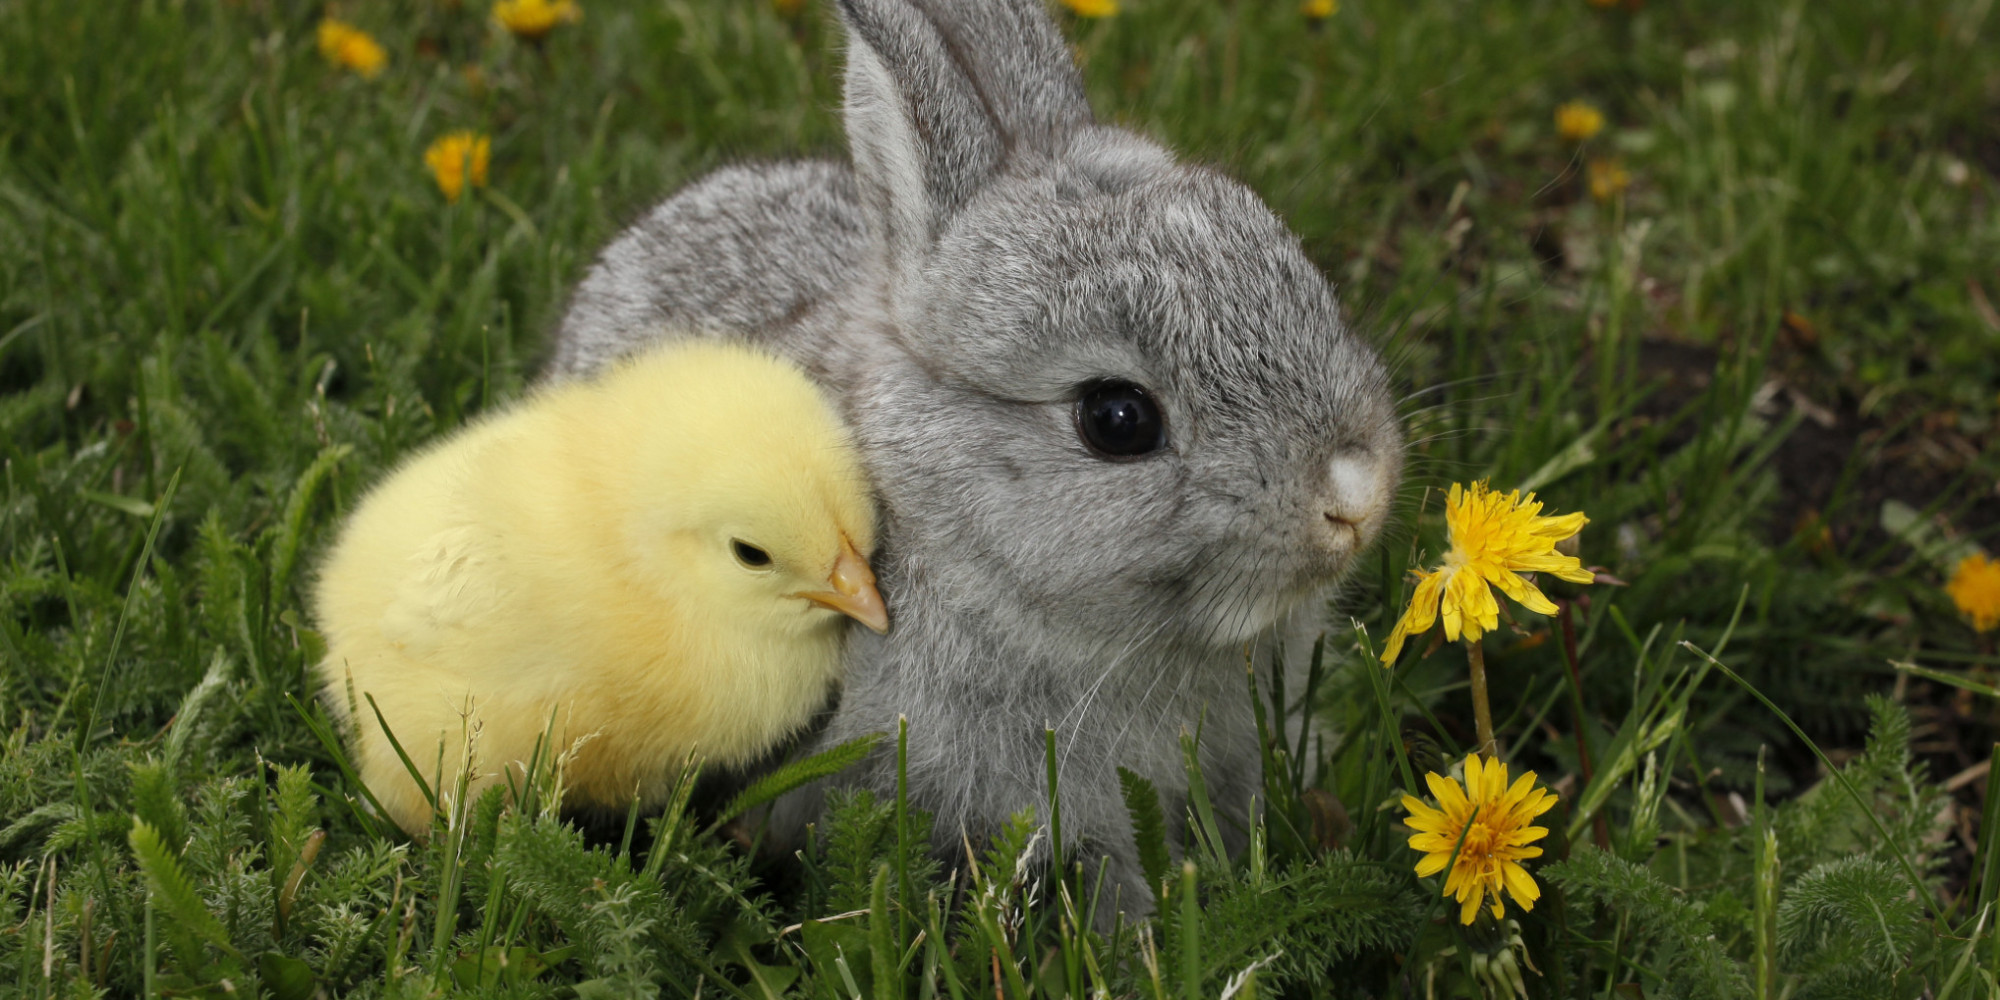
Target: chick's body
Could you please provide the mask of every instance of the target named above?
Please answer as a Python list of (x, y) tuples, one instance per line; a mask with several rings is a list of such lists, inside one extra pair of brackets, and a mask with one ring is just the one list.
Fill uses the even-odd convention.
[(747, 349), (695, 342), (645, 356), (592, 382), (561, 384), (414, 457), (366, 497), (323, 568), (314, 603), (329, 651), (319, 670), (330, 702), (349, 721), (357, 769), (395, 821), (414, 834), (429, 829), (431, 810), (383, 733), (367, 695), (426, 779), (454, 790), (467, 734), (476, 731), (467, 794), (473, 796), (531, 758), (536, 740), (552, 729), (557, 752), (588, 735), (565, 770), (566, 803), (614, 807), (661, 796), (689, 750), (725, 766), (753, 761), (806, 722), (836, 681), (846, 614), (880, 630), (887, 622), (864, 557), (874, 544), (872, 508), (852, 442), (825, 399), (798, 369)]

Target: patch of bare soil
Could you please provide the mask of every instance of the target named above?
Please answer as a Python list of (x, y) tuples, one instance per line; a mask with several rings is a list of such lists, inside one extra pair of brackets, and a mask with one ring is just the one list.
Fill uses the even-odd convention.
[[(1825, 531), (1822, 542), (1851, 552), (1856, 545), (1872, 548), (1892, 541), (1879, 525), (1883, 503), (1896, 499), (1922, 511), (1936, 507), (1953, 532), (1987, 538), (2000, 528), (2000, 482), (1980, 478), (1979, 462), (1984, 450), (2000, 447), (1991, 434), (1976, 437), (1960, 430), (1955, 413), (1905, 400), (1864, 416), (1853, 393), (1825, 384), (1782, 348), (1767, 369), (1754, 403), (1760, 416), (1781, 420), (1796, 412), (1801, 419), (1771, 458), (1782, 490), (1772, 528), (1777, 542), (1801, 531)], [(1658, 386), (1634, 415), (1643, 420), (1670, 421), (1711, 385), (1722, 357), (1710, 346), (1651, 339), (1640, 346), (1639, 364), (1642, 377)], [(1668, 447), (1686, 442), (1696, 429), (1684, 425), (1669, 435)]]

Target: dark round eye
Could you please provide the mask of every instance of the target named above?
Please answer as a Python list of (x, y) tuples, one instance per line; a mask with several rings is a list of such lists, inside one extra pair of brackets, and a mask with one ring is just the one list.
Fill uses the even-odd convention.
[(1141, 386), (1125, 381), (1108, 380), (1085, 385), (1076, 407), (1075, 418), (1079, 435), (1086, 446), (1102, 457), (1117, 459), (1135, 458), (1157, 450), (1165, 444), (1164, 423), (1157, 403)]
[(740, 540), (732, 540), (731, 545), (733, 553), (738, 561), (748, 568), (763, 568), (769, 566), (772, 560), (768, 552), (761, 548)]

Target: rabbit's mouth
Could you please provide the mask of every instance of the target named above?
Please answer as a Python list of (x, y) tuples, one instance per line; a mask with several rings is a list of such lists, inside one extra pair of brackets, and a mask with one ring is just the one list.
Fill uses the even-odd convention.
[(1382, 518), (1375, 512), (1361, 513), (1337, 506), (1320, 511), (1319, 523), (1309, 525), (1306, 532), (1304, 564), (1299, 574), (1305, 579), (1301, 585), (1309, 589), (1343, 576), (1359, 555), (1379, 532)]
[(1366, 447), (1347, 449), (1318, 465), (1312, 481), (1280, 489), (1250, 510), (1238, 509), (1215, 545), (1200, 555), (1181, 582), (1188, 619), (1196, 624), (1197, 640), (1229, 646), (1254, 639), (1301, 609), (1328, 597), (1380, 535), (1388, 521), (1389, 505), (1402, 466), (1399, 439), (1386, 436)]
[(1350, 556), (1361, 548), (1362, 526), (1359, 521), (1344, 514), (1333, 511), (1325, 511), (1322, 516), (1328, 523), (1328, 529), (1332, 541), (1329, 547), (1345, 556)]

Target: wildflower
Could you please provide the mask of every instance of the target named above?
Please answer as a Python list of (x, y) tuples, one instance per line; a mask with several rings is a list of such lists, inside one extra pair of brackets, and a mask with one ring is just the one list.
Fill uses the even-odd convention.
[(539, 42), (559, 24), (576, 22), (582, 18), (582, 11), (573, 0), (499, 0), (492, 7), (493, 17), (516, 37), (533, 42)]
[(795, 15), (805, 6), (805, 0), (773, 0), (773, 4), (776, 10), (781, 16), (790, 17)]
[(484, 187), (487, 183), (487, 171), (490, 152), (490, 138), (470, 131), (456, 131), (442, 136), (431, 144), (424, 154), (425, 163), (432, 173), (440, 190), (449, 201), (456, 202), (469, 181), (473, 187)]
[(1542, 855), (1542, 848), (1530, 845), (1548, 834), (1547, 828), (1527, 825), (1554, 806), (1558, 796), (1536, 784), (1536, 772), (1525, 772), (1509, 786), (1507, 764), (1470, 755), (1464, 762), (1465, 785), (1437, 773), (1426, 774), (1426, 783), (1439, 804), (1436, 808), (1406, 794), (1401, 803), (1410, 815), (1406, 823), (1417, 832), (1407, 843), (1425, 856), (1414, 866), (1417, 876), (1428, 877), (1451, 867), (1442, 892), (1460, 902), (1460, 923), (1470, 925), (1491, 894), (1490, 912), (1496, 920), (1504, 916), (1502, 889), (1526, 912), (1540, 896), (1539, 886), (1519, 862)]
[(1575, 558), (1555, 552), (1555, 544), (1577, 533), (1588, 521), (1581, 511), (1557, 517), (1538, 515), (1542, 507), (1531, 492), (1524, 500), (1518, 490), (1504, 495), (1491, 491), (1484, 481), (1466, 488), (1454, 483), (1446, 501), (1446, 518), (1451, 546), (1442, 566), (1421, 576), (1407, 609), (1392, 631), (1381, 659), (1393, 664), (1407, 637), (1425, 633), (1442, 613), (1447, 638), (1474, 640), (1498, 626), (1498, 605), (1487, 585), (1495, 587), (1530, 611), (1553, 615), (1557, 607), (1520, 573), (1542, 571), (1576, 583), (1591, 583), (1596, 577)]
[(364, 78), (372, 79), (379, 74), (386, 61), (386, 51), (372, 36), (348, 23), (332, 18), (324, 18), (317, 27), (317, 42), (319, 50), (326, 59), (336, 65), (353, 71)]
[(1558, 134), (1565, 140), (1576, 142), (1588, 140), (1602, 130), (1605, 120), (1601, 111), (1586, 102), (1572, 101), (1559, 106), (1555, 113), (1555, 123)]
[(1599, 201), (1610, 201), (1624, 193), (1629, 186), (1631, 178), (1620, 162), (1614, 159), (1591, 159), (1587, 164), (1586, 172), (1589, 189), (1593, 198)]
[(1062, 4), (1078, 16), (1088, 18), (1106, 18), (1114, 16), (1119, 12), (1118, 0), (1059, 0)]
[(1338, 12), (1339, 7), (1338, 0), (1302, 0), (1300, 7), (1301, 14), (1308, 19), (1316, 21), (1328, 19)]
[(1983, 633), (2000, 627), (2000, 562), (1989, 558), (1981, 553), (1973, 553), (1960, 561), (1945, 589), (1961, 613), (1967, 617), (1975, 631)]

